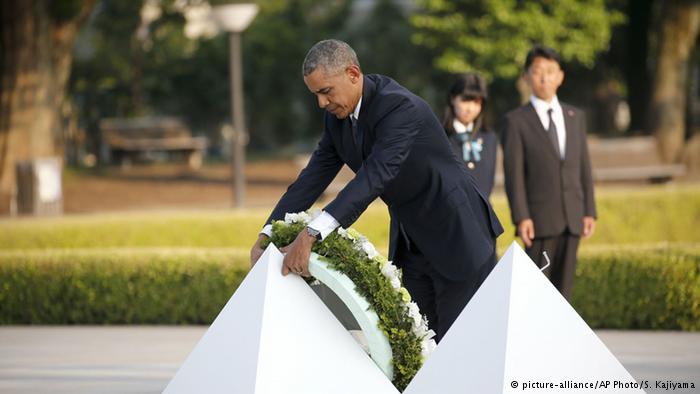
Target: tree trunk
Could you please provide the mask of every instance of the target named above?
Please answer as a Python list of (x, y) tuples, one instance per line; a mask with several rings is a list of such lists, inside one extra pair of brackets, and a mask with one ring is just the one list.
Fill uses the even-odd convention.
[(685, 112), (687, 96), (688, 64), (697, 39), (700, 22), (700, 2), (696, 1), (663, 1), (663, 14), (660, 29), (657, 62), (652, 98), (650, 109), (652, 117), (652, 131), (658, 140), (662, 159), (667, 162), (677, 162), (680, 158), (683, 148), (685, 132)]
[(647, 108), (650, 102), (650, 81), (652, 74), (649, 59), (649, 35), (652, 23), (652, 6), (653, 0), (630, 0), (628, 5), (629, 21), (627, 28), (627, 48), (626, 77), (628, 92), (628, 99), (631, 113), (630, 132), (642, 130), (649, 133), (649, 120)]
[(0, 6), (1, 38), (2, 46), (0, 64), (1, 85), (0, 89), (0, 213), (7, 213), (15, 186), (15, 163), (19, 160), (60, 155), (60, 112), (71, 65), (73, 44), (79, 25), (89, 13), (94, 4), (94, 0), (81, 1), (77, 0), (4, 0)]

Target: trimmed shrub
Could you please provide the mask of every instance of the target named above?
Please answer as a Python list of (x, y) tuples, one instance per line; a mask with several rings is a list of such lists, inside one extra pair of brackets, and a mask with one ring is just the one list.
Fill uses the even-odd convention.
[(579, 261), (572, 298), (572, 304), (588, 324), (595, 328), (640, 329), (676, 329), (692, 331), (700, 330), (700, 249), (691, 247), (678, 249), (658, 248), (643, 250), (625, 250), (593, 252), (586, 253), (579, 257)]
[[(210, 324), (248, 272), (248, 251), (193, 249), (121, 251), (117, 250), (22, 252), (0, 254), (0, 324)], [(581, 252), (571, 304), (593, 328), (700, 330), (700, 246), (676, 246), (639, 249), (619, 248)]]
[(108, 252), (84, 254), (29, 254), (0, 257), (0, 323), (5, 324), (210, 324), (248, 272), (247, 257), (238, 254), (176, 253), (128, 253)]

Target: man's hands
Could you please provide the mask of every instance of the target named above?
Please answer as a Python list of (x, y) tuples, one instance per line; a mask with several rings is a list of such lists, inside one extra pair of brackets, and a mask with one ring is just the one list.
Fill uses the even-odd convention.
[(533, 221), (530, 219), (524, 219), (518, 223), (518, 234), (523, 242), (527, 248), (531, 247), (532, 241), (535, 237), (535, 230)]
[[(316, 238), (311, 235), (304, 229), (299, 233), (294, 241), (289, 245), (280, 249), (281, 253), (286, 253), (283, 263), (282, 274), (286, 276), (291, 272), (295, 273), (301, 276), (309, 276), (308, 266), (308, 262), (312, 247)], [(250, 253), (251, 263), (251, 268), (254, 266), (264, 251), (260, 244), (269, 237), (264, 234), (260, 234), (257, 240), (253, 246)]]
[(300, 232), (292, 243), (285, 247), (280, 249), (281, 252), (286, 253), (283, 263), (282, 274), (285, 276), (292, 272), (305, 277), (310, 276), (308, 269), (308, 262), (313, 244), (316, 239), (315, 237), (311, 235), (305, 229)]
[(263, 253), (264, 251), (261, 246), (261, 243), (268, 238), (268, 236), (262, 233), (261, 233), (252, 248), (250, 254), (251, 264), (251, 268), (254, 266), (259, 259)]
[[(518, 225), (518, 234), (526, 247), (530, 247), (535, 236), (534, 222), (530, 219), (523, 219)], [(595, 229), (595, 218), (590, 216), (585, 216), (583, 219), (583, 230), (582, 237), (585, 239), (590, 237), (594, 233)]]
[(583, 219), (583, 233), (582, 235), (584, 239), (588, 238), (594, 233), (595, 227), (595, 218), (590, 216), (585, 216)]

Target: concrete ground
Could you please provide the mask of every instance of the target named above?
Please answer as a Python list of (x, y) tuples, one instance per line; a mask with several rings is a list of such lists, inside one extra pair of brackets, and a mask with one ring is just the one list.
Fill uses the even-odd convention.
[[(205, 331), (205, 327), (193, 326), (0, 326), (0, 393), (106, 393), (160, 393)], [(700, 333), (601, 330), (596, 332), (637, 381), (648, 380), (652, 388), (646, 393), (700, 393)], [(654, 389), (655, 381), (669, 382), (694, 382), (696, 389)]]

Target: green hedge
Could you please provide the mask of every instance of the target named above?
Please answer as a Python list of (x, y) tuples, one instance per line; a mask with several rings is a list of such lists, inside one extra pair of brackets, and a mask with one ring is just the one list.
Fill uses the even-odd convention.
[(172, 253), (164, 252), (128, 253), (111, 252), (80, 254), (20, 254), (0, 257), (0, 324), (209, 324), (217, 314), (248, 272), (247, 257), (238, 253)]
[[(0, 255), (0, 324), (209, 324), (245, 276), (248, 270), (247, 253), (241, 250), (219, 251), (166, 249), (153, 251), (127, 251), (59, 252), (55, 251), (6, 253)], [(578, 312), (593, 328), (700, 330), (700, 247), (692, 246), (657, 247), (641, 250), (616, 247), (612, 250), (586, 251), (581, 253), (572, 301)]]
[(657, 248), (638, 251), (630, 250), (607, 251), (586, 253), (580, 256), (572, 299), (572, 304), (588, 324), (595, 328), (640, 329), (676, 329), (692, 331), (700, 330), (700, 247), (686, 247), (684, 248)]

